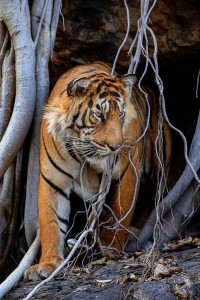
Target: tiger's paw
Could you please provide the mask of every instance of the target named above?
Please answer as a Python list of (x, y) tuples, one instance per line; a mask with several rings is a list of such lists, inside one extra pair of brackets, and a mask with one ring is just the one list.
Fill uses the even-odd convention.
[(43, 262), (30, 267), (24, 273), (24, 279), (34, 281), (38, 280), (45, 279), (50, 276), (61, 263), (62, 261), (60, 263), (56, 264), (55, 263)]

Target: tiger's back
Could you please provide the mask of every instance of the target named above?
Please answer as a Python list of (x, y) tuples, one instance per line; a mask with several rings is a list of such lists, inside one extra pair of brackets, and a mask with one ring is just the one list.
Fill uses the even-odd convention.
[[(36, 277), (46, 277), (63, 261), (64, 240), (69, 228), (69, 221), (71, 208), (70, 195), (72, 191), (84, 200), (92, 201), (93, 197), (98, 194), (103, 171), (108, 166), (108, 159), (116, 160), (113, 171), (112, 182), (112, 190), (108, 196), (107, 202), (110, 207), (104, 217), (104, 225), (101, 229), (100, 236), (102, 245), (105, 249), (114, 248), (115, 252), (123, 250), (126, 237), (126, 229), (130, 224), (133, 214), (139, 189), (140, 181), (142, 174), (148, 174), (153, 179), (159, 166), (155, 152), (155, 143), (158, 131), (157, 102), (150, 91), (149, 103), (151, 107), (149, 125), (144, 137), (140, 138), (145, 130), (148, 113), (147, 101), (138, 88), (134, 87), (130, 95), (130, 90), (136, 81), (135, 75), (111, 76), (109, 67), (103, 63), (96, 63), (91, 65), (78, 66), (63, 74), (54, 87), (45, 108), (44, 117), (41, 127), (40, 176), (38, 191), (38, 207), (41, 236), (42, 254), (39, 264), (30, 268), (26, 273), (26, 277), (34, 279)], [(163, 130), (164, 144), (163, 150), (166, 174), (168, 171), (170, 156), (170, 146), (171, 142), (168, 128), (164, 122)], [(117, 225), (116, 220), (121, 220)]]

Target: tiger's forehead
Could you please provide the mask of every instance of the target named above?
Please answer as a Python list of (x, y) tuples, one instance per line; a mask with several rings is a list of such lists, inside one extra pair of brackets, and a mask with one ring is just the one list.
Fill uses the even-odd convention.
[(114, 89), (115, 90), (121, 90), (122, 86), (118, 80), (117, 80), (116, 76), (113, 76), (105, 74), (95, 74), (97, 75), (92, 75), (88, 77), (91, 81), (93, 88), (96, 88), (96, 94), (100, 93), (102, 89), (106, 89), (110, 90)]
[(124, 108), (124, 103), (122, 95), (122, 84), (118, 81), (117, 81), (115, 76), (113, 76), (102, 74), (97, 74), (99, 75), (94, 75), (90, 76), (91, 84), (90, 95), (91, 99), (89, 103), (90, 106), (93, 106), (94, 102), (97, 108), (97, 109), (106, 111), (109, 110), (109, 105), (110, 107), (111, 103), (115, 102), (117, 103), (120, 110)]

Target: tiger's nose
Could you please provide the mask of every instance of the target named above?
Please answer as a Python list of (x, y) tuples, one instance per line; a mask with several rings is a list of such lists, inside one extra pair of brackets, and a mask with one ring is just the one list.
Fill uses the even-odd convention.
[(110, 149), (110, 150), (114, 152), (115, 151), (119, 149), (122, 145), (120, 144), (108, 144), (108, 146)]

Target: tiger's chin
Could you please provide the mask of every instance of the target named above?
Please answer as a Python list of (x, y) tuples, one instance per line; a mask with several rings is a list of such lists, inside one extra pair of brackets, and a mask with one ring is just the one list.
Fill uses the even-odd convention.
[(111, 154), (107, 154), (109, 155), (104, 155), (96, 157), (86, 157), (86, 159), (87, 163), (91, 165), (91, 167), (95, 169), (97, 173), (102, 173), (106, 168), (107, 170), (108, 162), (108, 158), (113, 155)]
[(105, 155), (101, 155), (90, 157), (86, 157), (86, 160), (91, 163), (99, 163), (97, 162), (101, 163), (105, 161), (106, 162), (110, 154), (111, 153), (109, 153)]
[(84, 148), (83, 150), (79, 149), (79, 152), (78, 152), (80, 156), (88, 161), (88, 162), (93, 163), (99, 163), (107, 160), (109, 156), (114, 152), (106, 146), (99, 145), (99, 144), (93, 141), (89, 143), (89, 146), (87, 150), (85, 152)]
[(115, 161), (117, 156), (120, 153), (115, 153), (112, 151), (106, 154), (90, 157), (86, 157), (86, 161), (98, 172), (104, 172), (102, 171), (107, 170), (109, 163), (107, 162), (111, 161)]
[(88, 155), (86, 155), (85, 158), (90, 164), (93, 164), (98, 165), (103, 168), (106, 168), (108, 160), (108, 158), (114, 159), (115, 156), (119, 154), (120, 150), (120, 149), (113, 151), (107, 147), (103, 147), (99, 148), (95, 147), (96, 148), (93, 153), (94, 154)]

